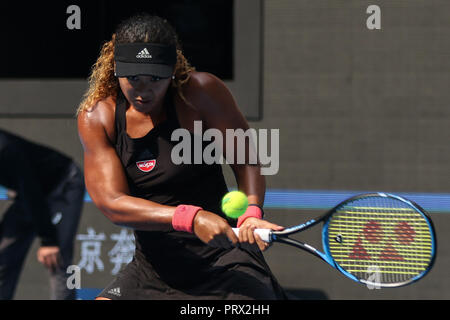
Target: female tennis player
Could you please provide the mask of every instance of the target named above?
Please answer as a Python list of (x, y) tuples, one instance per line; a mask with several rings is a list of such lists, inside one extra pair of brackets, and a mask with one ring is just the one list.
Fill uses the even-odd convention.
[[(240, 191), (247, 193), (250, 207), (238, 221), (226, 217), (220, 210), (221, 199), (228, 191), (220, 164), (174, 164), (171, 157), (172, 149), (179, 142), (170, 140), (174, 129), (185, 128), (192, 134), (195, 121), (202, 121), (203, 129), (216, 128), (224, 134), (226, 129), (248, 129), (248, 124), (238, 108), (231, 94), (222, 81), (208, 73), (195, 71), (182, 54), (176, 33), (166, 20), (158, 17), (142, 14), (130, 18), (119, 25), (111, 40), (104, 45), (90, 77), (90, 87), (78, 111), (78, 129), (84, 152), (85, 178), (88, 191), (97, 207), (116, 225), (129, 227), (135, 229), (136, 249), (134, 258), (110, 285), (106, 287), (97, 299), (285, 299), (285, 294), (265, 262), (262, 252), (268, 245), (252, 232), (256, 228), (284, 229), (262, 219), (262, 207), (265, 191), (265, 182), (258, 165), (231, 165)], [(237, 224), (241, 228), (238, 238), (231, 229)]]

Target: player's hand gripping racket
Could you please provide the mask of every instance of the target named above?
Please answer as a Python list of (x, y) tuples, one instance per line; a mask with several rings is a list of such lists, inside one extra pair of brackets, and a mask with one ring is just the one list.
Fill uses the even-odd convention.
[[(352, 280), (368, 285), (383, 287), (396, 287), (406, 285), (414, 282), (425, 276), (432, 267), (436, 251), (436, 239), (432, 221), (422, 208), (410, 201), (394, 195), (382, 193), (374, 193), (355, 196), (342, 202), (321, 217), (310, 220), (305, 223), (279, 231), (260, 229), (255, 230), (264, 241), (285, 243), (310, 252), (341, 272)], [(323, 253), (309, 245), (290, 238), (288, 236), (305, 230), (319, 223), (323, 221), (322, 235)], [(234, 228), (234, 232), (238, 234), (240, 229)]]

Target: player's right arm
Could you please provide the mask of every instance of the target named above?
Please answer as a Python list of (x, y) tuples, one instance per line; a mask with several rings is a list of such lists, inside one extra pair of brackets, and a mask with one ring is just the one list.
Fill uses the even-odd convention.
[[(167, 206), (143, 199), (131, 196), (123, 166), (116, 152), (112, 142), (114, 138), (114, 109), (111, 102), (103, 100), (90, 109), (80, 112), (78, 116), (78, 129), (80, 138), (84, 151), (84, 166), (85, 182), (88, 192), (94, 203), (105, 216), (115, 224), (130, 227), (138, 230), (155, 231), (167, 231), (172, 230), (172, 218), (176, 208), (171, 206)], [(207, 211), (200, 210), (194, 220), (194, 232), (202, 241), (214, 246), (229, 246), (228, 237), (233, 243), (237, 243), (237, 239), (225, 219)]]
[(84, 170), (86, 187), (90, 196), (95, 204), (103, 214), (115, 224), (142, 230), (170, 230), (174, 208), (131, 196), (123, 167), (112, 143), (113, 133), (110, 128), (114, 125), (114, 109), (108, 100), (102, 100), (90, 109), (80, 112), (78, 116), (78, 132), (84, 151)]

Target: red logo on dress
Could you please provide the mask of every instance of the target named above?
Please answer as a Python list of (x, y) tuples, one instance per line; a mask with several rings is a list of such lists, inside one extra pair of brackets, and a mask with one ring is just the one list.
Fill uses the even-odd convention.
[(136, 163), (137, 167), (143, 172), (147, 173), (151, 171), (155, 168), (156, 164), (156, 160), (149, 160), (145, 161), (141, 161)]

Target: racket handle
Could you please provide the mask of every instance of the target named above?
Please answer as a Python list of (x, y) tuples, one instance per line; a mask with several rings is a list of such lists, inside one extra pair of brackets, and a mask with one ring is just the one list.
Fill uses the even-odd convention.
[[(272, 230), (270, 229), (255, 229), (255, 231), (254, 232), (259, 235), (262, 240), (269, 243), (272, 242)], [(237, 237), (238, 235), (239, 237), (239, 228), (233, 228), (233, 230)]]

